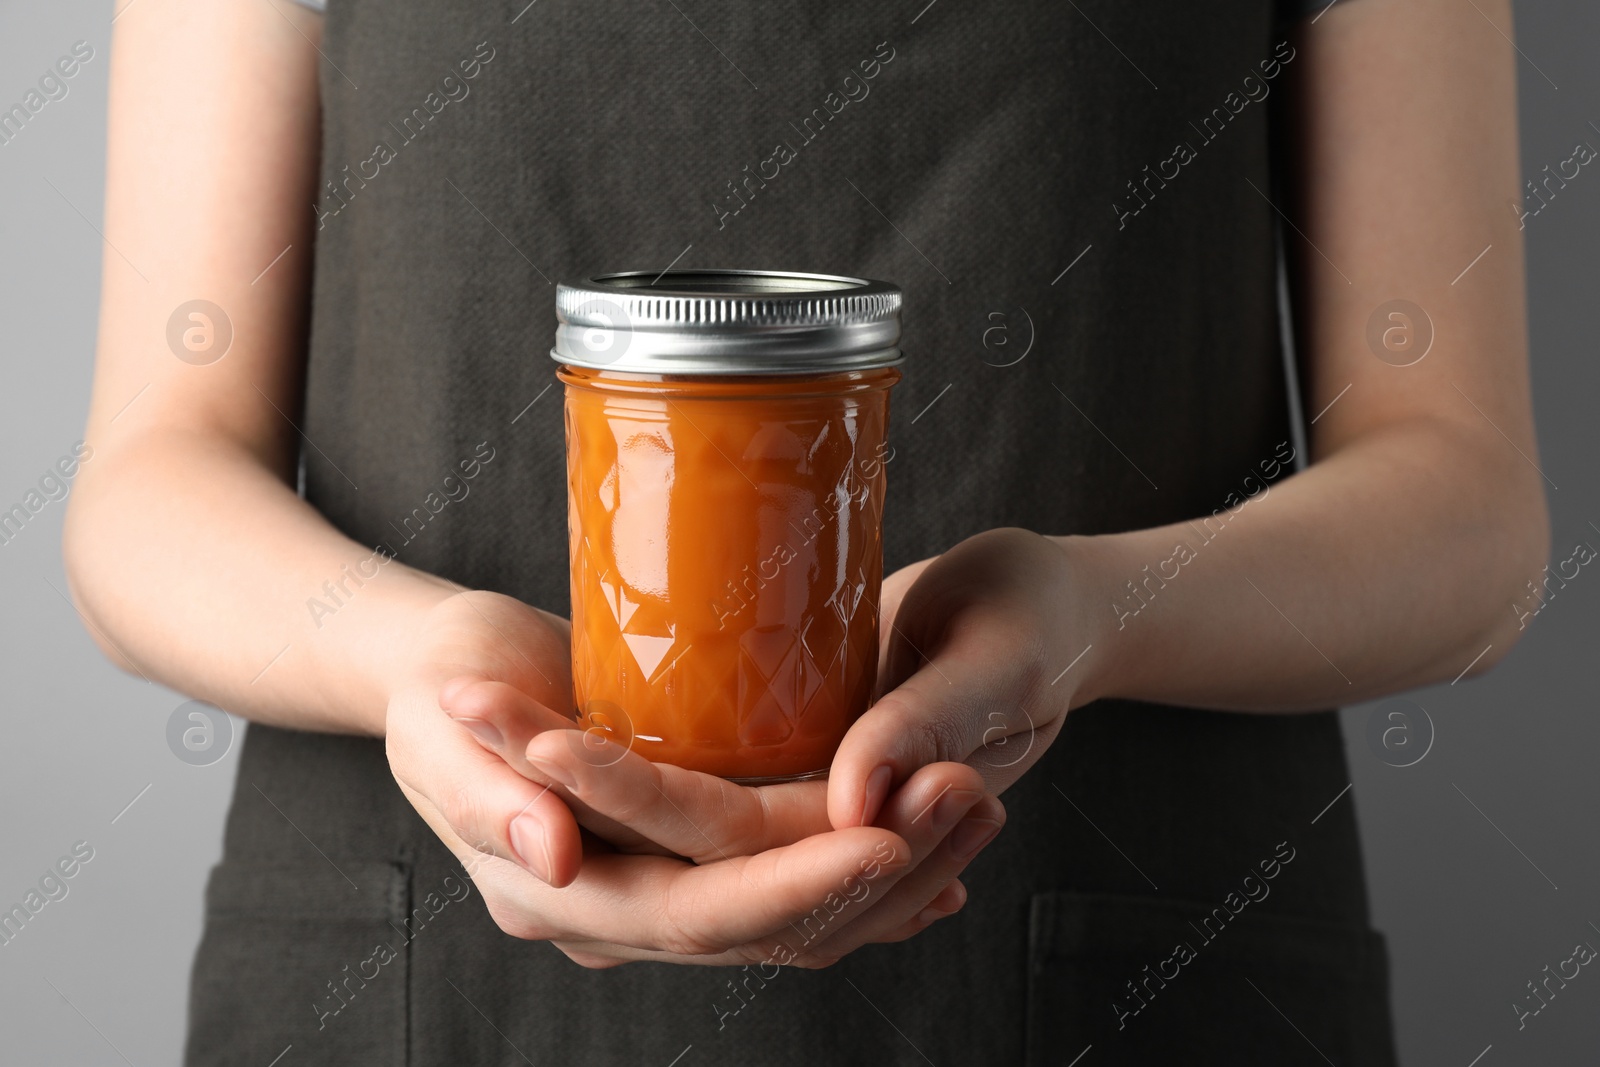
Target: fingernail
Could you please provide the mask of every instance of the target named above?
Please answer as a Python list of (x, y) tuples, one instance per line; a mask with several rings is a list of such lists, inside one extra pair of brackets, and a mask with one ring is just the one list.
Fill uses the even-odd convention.
[(464, 727), (483, 743), (494, 748), (500, 747), (503, 743), (503, 736), (500, 730), (485, 720), (473, 718), (455, 718), (454, 721)]
[(958, 880), (938, 894), (918, 916), (920, 922), (928, 924), (961, 911), (968, 899), (967, 890)]
[(864, 826), (871, 825), (879, 813), (887, 797), (893, 774), (892, 766), (884, 765), (874, 769), (868, 777), (860, 824)]
[(577, 784), (575, 778), (568, 769), (546, 759), (529, 756), (527, 762), (541, 774), (572, 792), (577, 792)]
[(959, 859), (967, 859), (974, 855), (989, 843), (1000, 831), (1001, 823), (985, 819), (967, 819), (959, 824), (950, 835), (950, 844), (953, 855)]
[(942, 835), (946, 832), (982, 798), (983, 794), (975, 791), (951, 789), (942, 794), (934, 804), (931, 823), (934, 831)]
[(549, 882), (552, 864), (545, 830), (541, 821), (530, 813), (524, 812), (513, 819), (510, 825), (510, 843), (523, 865), (542, 880)]

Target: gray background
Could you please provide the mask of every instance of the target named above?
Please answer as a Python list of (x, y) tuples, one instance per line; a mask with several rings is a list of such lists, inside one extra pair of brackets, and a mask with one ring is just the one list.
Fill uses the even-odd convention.
[[(1600, 577), (1588, 567), (1543, 610), (1511, 658), (1487, 678), (1406, 694), (1434, 724), (1433, 747), (1414, 766), (1393, 767), (1366, 740), (1373, 704), (1343, 713), (1354, 788), (1337, 802), (1357, 804), (1377, 926), (1390, 938), (1399, 1042), (1406, 1066), (1600, 1063), (1600, 972), (1586, 969), (1520, 1032), (1512, 1006), (1545, 966), (1556, 967), (1581, 939), (1600, 946), (1600, 852), (1589, 828), (1600, 803), (1600, 721), (1595, 656), (1600, 640)], [(16, 1064), (167, 1064), (180, 1058), (189, 960), (198, 939), (204, 874), (217, 857), (236, 753), (202, 768), (181, 763), (166, 746), (167, 722), (184, 697), (117, 672), (101, 658), (65, 596), (58, 537), (65, 503), (55, 501), (0, 551), (0, 674), (8, 723), (0, 741), (0, 910), (15, 904), (76, 841), (89, 841), (95, 856), (0, 955), (0, 1058)], [(91, 369), (98, 294), (109, 5), (71, 0), (27, 4), (0, 2), (0, 105), (18, 100), (54, 60), (83, 38), (97, 51), (62, 100), (49, 103), (0, 157), (0, 511), (16, 503), (81, 436)], [(1528, 287), (1541, 465), (1558, 489), (1550, 493), (1557, 560), (1581, 540), (1600, 545), (1600, 431), (1591, 410), (1599, 389), (1595, 247), (1600, 234), (1600, 176), (1586, 169), (1528, 225)], [(1568, 158), (1578, 139), (1600, 147), (1600, 6), (1578, 0), (1517, 3), (1524, 176)], [(1482, 17), (1464, 0), (1461, 18)]]

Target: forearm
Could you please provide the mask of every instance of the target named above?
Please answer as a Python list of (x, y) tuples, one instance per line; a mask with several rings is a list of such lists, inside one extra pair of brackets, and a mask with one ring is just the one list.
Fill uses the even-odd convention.
[(168, 430), (102, 444), (80, 475), (68, 521), (65, 550), (75, 597), (102, 649), (123, 667), (251, 719), (300, 728), (381, 735), (388, 687), (425, 612), (457, 588), (344, 537), (248, 451), (215, 437)]
[(1367, 699), (1487, 668), (1508, 652), (1522, 626), (1513, 608), (1544, 561), (1543, 499), (1536, 479), (1512, 468), (1522, 460), (1462, 426), (1416, 422), (1373, 433), (1269, 489), (1258, 478), (1248, 484), (1256, 494), (1237, 507), (1173, 526), (1094, 538), (1061, 538), (1079, 585), (1074, 589), (1093, 647), (1079, 665), (1078, 701), (1112, 696), (1205, 707), (1250, 710), (1301, 710)]
[[(300, 439), (291, 420), (299, 416), (317, 163), (317, 18), (297, 6), (146, 0), (115, 28), (111, 62), (101, 315), (94, 388), (85, 434), (93, 459), (82, 466), (68, 511), (64, 549), (73, 595), (100, 647), (121, 666), (239, 714), (275, 723), (326, 730), (382, 733), (384, 680), (418, 614), (447, 588), (392, 561), (377, 567), (372, 550), (341, 535), (290, 489)], [(333, 610), (312, 614), (312, 597)]]
[[(1089, 561), (1085, 605), (1096, 648), (1083, 660), (1083, 692), (1220, 708), (1284, 710), (1326, 707), (1481, 671), (1505, 655), (1525, 624), (1516, 609), (1547, 558), (1548, 523), (1529, 399), (1520, 224), (1505, 202), (1518, 194), (1513, 49), (1496, 21), (1509, 27), (1509, 4), (1494, 0), (1466, 19), (1447, 0), (1367, 0), (1335, 9), (1299, 34), (1285, 125), (1292, 136), (1284, 237), (1298, 285), (1294, 307), (1312, 459), (1310, 467), (1217, 520), (1067, 543)], [(1433, 42), (1427, 62), (1414, 63), (1413, 40)]]

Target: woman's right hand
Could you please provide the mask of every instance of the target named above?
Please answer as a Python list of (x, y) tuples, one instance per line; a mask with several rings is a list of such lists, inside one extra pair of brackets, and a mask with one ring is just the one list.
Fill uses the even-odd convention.
[(765, 962), (823, 967), (865, 943), (902, 940), (961, 907), (966, 895), (956, 878), (968, 860), (952, 830), (961, 820), (995, 828), (1004, 812), (971, 769), (955, 764), (930, 764), (886, 800), (878, 824), (833, 831), (827, 819), (825, 781), (804, 782), (751, 789), (678, 768), (661, 767), (576, 729), (568, 714), (567, 623), (497, 593), (469, 592), (445, 600), (430, 613), (391, 691), (386, 731), (391, 768), (405, 795), (473, 877), (497, 923), (511, 936), (551, 941), (582, 965), (601, 968), (637, 958), (720, 965)]
[(448, 715), (440, 707), (440, 692), (447, 680), (466, 674), (487, 678), (528, 695), (527, 718), (518, 728), (531, 731), (572, 727), (571, 719), (560, 714), (570, 702), (569, 624), (503, 594), (465, 590), (439, 602), (424, 616), (409, 649), (397, 650), (385, 721), (386, 747), (392, 773), (410, 803), (463, 861), (474, 851), (511, 859), (551, 885), (567, 885), (576, 873), (582, 849), (577, 826), (569, 809), (549, 790), (516, 772), (496, 751), (501, 726), (468, 714)]

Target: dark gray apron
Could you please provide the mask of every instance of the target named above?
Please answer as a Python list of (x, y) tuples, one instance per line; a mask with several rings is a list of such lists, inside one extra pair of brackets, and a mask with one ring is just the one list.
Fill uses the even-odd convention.
[[(345, 532), (425, 569), (564, 613), (568, 602), (561, 394), (552, 384), (553, 280), (586, 271), (696, 265), (810, 270), (893, 279), (906, 289), (906, 378), (895, 394), (885, 543), (889, 571), (998, 525), (1094, 535), (1211, 514), (1251, 492), (1291, 439), (1274, 295), (1273, 143), (1262, 63), (1284, 60), (1268, 0), (1206, 4), (1031, 0), (1006, 4), (556, 0), (333, 1), (323, 42), (324, 170), (305, 419), (305, 495)], [(189, 1064), (536, 1064), (1340, 1064), (1392, 1064), (1384, 947), (1368, 926), (1355, 822), (1348, 780), (1336, 715), (1240, 715), (1108, 701), (1076, 711), (1045, 758), (1005, 795), (1009, 825), (969, 870), (966, 910), (905, 944), (867, 947), (829, 970), (778, 973), (636, 964), (596, 973), (547, 946), (508, 938), (392, 783), (381, 742), (250, 727), (193, 979)], [(449, 500), (442, 480), (487, 442), (494, 456)]]

